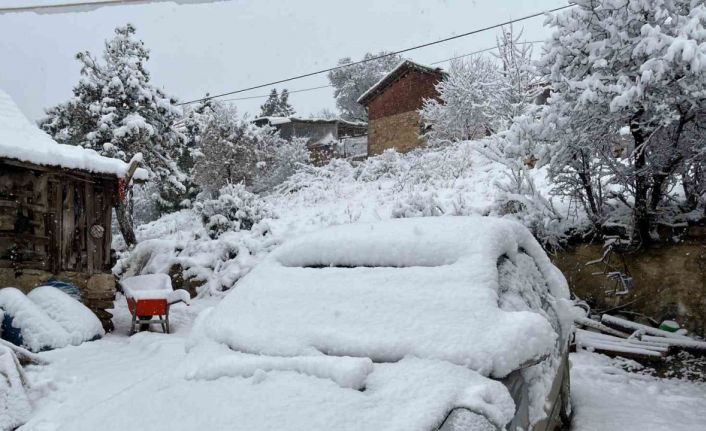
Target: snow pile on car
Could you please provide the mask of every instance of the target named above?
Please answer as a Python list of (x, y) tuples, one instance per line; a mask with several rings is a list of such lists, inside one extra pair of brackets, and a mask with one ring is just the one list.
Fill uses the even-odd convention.
[(60, 290), (50, 286), (41, 286), (33, 290), (27, 295), (15, 288), (8, 287), (0, 289), (0, 310), (4, 316), (3, 321), (3, 339), (7, 336), (6, 331), (18, 332), (23, 347), (35, 352), (78, 344), (101, 337), (105, 333), (98, 318), (85, 306)]
[(34, 289), (27, 294), (28, 298), (41, 309), (54, 321), (60, 325), (71, 336), (70, 344), (77, 345), (85, 341), (93, 340), (101, 337), (106, 334), (100, 321), (94, 313), (84, 305), (64, 292), (52, 286), (41, 286)]
[(314, 356), (318, 355), (366, 357), (376, 362), (394, 362), (408, 356), (445, 361), (475, 370), (484, 375), (502, 377), (514, 370), (549, 355), (554, 347), (557, 335), (545, 317), (529, 311), (505, 311), (499, 308), (497, 261), (504, 256), (512, 260), (521, 250), (533, 257), (556, 298), (568, 298), (568, 289), (565, 281), (527, 229), (513, 221), (479, 217), (434, 217), (337, 226), (287, 242), (264, 260), (200, 323), (193, 337), (210, 339), (240, 352), (280, 356)]

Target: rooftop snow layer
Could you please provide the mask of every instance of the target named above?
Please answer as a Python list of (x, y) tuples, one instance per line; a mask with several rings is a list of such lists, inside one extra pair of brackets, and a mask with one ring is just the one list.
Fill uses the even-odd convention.
[(557, 335), (543, 315), (526, 311), (502, 311), (498, 305), (498, 259), (504, 255), (512, 259), (522, 250), (533, 257), (555, 298), (568, 298), (567, 283), (526, 228), (513, 221), (480, 217), (435, 217), (392, 220), (373, 224), (356, 224), (336, 226), (290, 241), (275, 251), (240, 282), (204, 320), (201, 335), (241, 352), (280, 356), (320, 355), (368, 357), (377, 362), (394, 362), (411, 355), (427, 359), (440, 359), (471, 368), (485, 375), (501, 377), (529, 362), (549, 354), (554, 346)]
[(291, 121), (289, 117), (280, 117), (267, 116), (263, 117), (259, 117), (254, 119), (253, 122), (254, 122), (262, 120), (266, 120), (269, 124), (273, 126), (283, 124), (290, 123)]
[[(115, 175), (119, 177), (124, 177), (128, 169), (128, 164), (120, 160), (102, 156), (92, 150), (70, 145), (59, 144), (27, 119), (7, 93), (0, 90), (0, 157), (14, 159), (39, 165), (54, 166), (70, 169), (77, 169), (97, 173)], [(138, 169), (134, 178), (146, 179), (148, 173), (143, 169)]]
[(266, 121), (272, 126), (294, 122), (315, 123), (336, 123), (354, 126), (367, 126), (367, 122), (345, 120), (341, 118), (320, 118), (314, 117), (308, 118), (292, 116), (288, 117), (268, 116), (260, 117), (253, 119), (252, 122)]
[(404, 68), (408, 68), (428, 73), (442, 73), (442, 69), (430, 67), (406, 59), (399, 62), (391, 71), (386, 74), (361, 95), (359, 97), (356, 101), (360, 104), (366, 105), (371, 96), (377, 90), (384, 87), (390, 81)]

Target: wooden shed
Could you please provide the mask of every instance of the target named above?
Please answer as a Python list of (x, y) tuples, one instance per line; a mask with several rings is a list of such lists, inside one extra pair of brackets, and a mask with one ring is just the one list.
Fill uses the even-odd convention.
[(338, 118), (331, 119), (313, 118), (302, 118), (291, 116), (293, 117), (263, 117), (257, 118), (252, 122), (258, 126), (268, 125), (277, 129), (283, 139), (290, 140), (296, 137), (307, 138), (307, 147), (310, 153), (312, 163), (318, 166), (328, 163), (334, 157), (347, 157), (334, 145), (336, 141), (341, 142), (347, 138), (360, 137), (367, 135), (367, 123), (351, 121)]
[(26, 292), (51, 280), (68, 282), (79, 287), (83, 302), (96, 313), (107, 329), (111, 329), (111, 314), (105, 310), (112, 308), (115, 290), (115, 281), (111, 271), (111, 220), (113, 207), (118, 198), (119, 187), (128, 170), (128, 165), (121, 161), (100, 156), (96, 152), (73, 146), (58, 144), (27, 120), (7, 94), (0, 91), (0, 287), (16, 287)]

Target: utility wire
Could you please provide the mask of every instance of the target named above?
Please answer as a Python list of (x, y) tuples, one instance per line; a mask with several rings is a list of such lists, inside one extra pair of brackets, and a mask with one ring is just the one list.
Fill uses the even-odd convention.
[[(311, 91), (321, 89), (332, 87), (332, 85), (323, 85), (315, 87), (308, 88), (288, 91), (289, 94), (293, 94), (295, 93)], [(223, 102), (231, 101), (246, 100), (262, 98), (270, 97), (268, 93), (267, 95), (261, 95), (245, 97), (225, 99), (220, 100)]]
[[(469, 53), (453, 57), (447, 59), (429, 63), (430, 65), (434, 65), (447, 62), (453, 60), (466, 57), (477, 54), (486, 52), (491, 51), (498, 48), (497, 45), (495, 46), (479, 50)], [(530, 41), (517, 43), (517, 45), (522, 45), (538, 43), (542, 43), (542, 40), (537, 40), (533, 41)]]
[(576, 6), (574, 4), (567, 5), (532, 14), (519, 18), (511, 20), (445, 38), (396, 51), (362, 60), (295, 76), (236, 90), (202, 98), (180, 103), (177, 105), (183, 105), (195, 103), (261, 88), (292, 81), (344, 68), (373, 61), (411, 51), (465, 37), (471, 35), (494, 29), (543, 15), (547, 13), (552, 13)]
[(126, 4), (124, 5), (132, 4), (147, 3), (155, 1), (153, 0), (88, 0), (90, 1), (48, 4), (29, 6), (24, 6), (6, 7), (0, 8), (0, 13), (25, 12), (39, 12), (50, 9), (57, 9), (88, 6), (86, 7), (96, 6), (113, 5)]
[[(434, 62), (427, 64), (434, 65), (477, 54), (491, 51), (499, 47), (495, 46), (483, 49), (457, 56)], [(244, 97), (224, 99), (220, 100), (223, 102), (237, 101), (266, 98), (270, 96), (269, 94)], [(332, 88), (332, 85), (323, 85), (321, 86), (288, 91), (289, 94), (312, 91), (327, 88)], [(544, 42), (540, 40), (520, 42), (517, 45), (524, 45)]]

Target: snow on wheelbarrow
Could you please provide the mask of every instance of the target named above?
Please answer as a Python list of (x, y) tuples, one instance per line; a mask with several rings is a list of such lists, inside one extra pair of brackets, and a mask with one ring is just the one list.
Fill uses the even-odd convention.
[(190, 294), (185, 290), (181, 289), (173, 290), (170, 277), (165, 274), (149, 274), (126, 278), (119, 281), (126, 298), (129, 310), (132, 316), (130, 335), (134, 333), (140, 325), (160, 325), (164, 333), (169, 333), (169, 308), (173, 304), (183, 301), (186, 305), (190, 305)]

